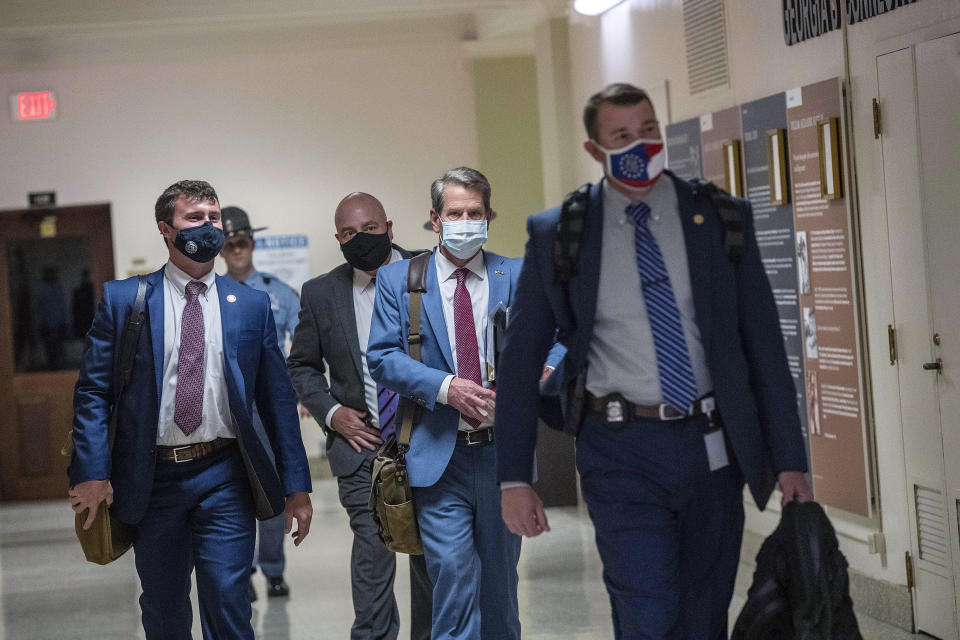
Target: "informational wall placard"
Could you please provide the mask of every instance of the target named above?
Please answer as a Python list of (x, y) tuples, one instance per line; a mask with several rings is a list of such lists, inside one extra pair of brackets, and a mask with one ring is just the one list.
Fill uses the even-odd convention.
[(726, 190), (724, 156), (724, 145), (733, 141), (741, 139), (740, 107), (732, 107), (701, 118), (701, 134), (703, 178)]
[(666, 129), (667, 159), (669, 168), (679, 177), (686, 180), (702, 177), (700, 134), (700, 118), (694, 118), (668, 125)]
[(256, 246), (253, 255), (254, 266), (258, 271), (270, 273), (293, 288), (299, 294), (303, 284), (310, 276), (310, 271), (308, 237), (302, 234), (290, 235), (256, 235)]
[(787, 113), (787, 136), (795, 231), (798, 288), (803, 347), (805, 388), (814, 492), (818, 501), (866, 517), (870, 515), (868, 485), (865, 456), (860, 344), (851, 253), (850, 221), (843, 197), (828, 199), (821, 195), (820, 163), (822, 154), (818, 140), (818, 124), (842, 117), (841, 87), (838, 78), (790, 91), (792, 97)]
[[(775, 164), (772, 177), (768, 149), (771, 141), (784, 140), (787, 123), (786, 95), (781, 93), (742, 105), (740, 109), (742, 123), (746, 194), (752, 205), (756, 236), (765, 270), (774, 294), (790, 370), (796, 387), (798, 407), (805, 439), (808, 443), (808, 421), (805, 397), (804, 350), (799, 294), (800, 283), (797, 268), (797, 245), (794, 230), (793, 209), (789, 203), (775, 204), (771, 198), (771, 179), (788, 172), (788, 167)], [(785, 151), (789, 157), (789, 146)]]

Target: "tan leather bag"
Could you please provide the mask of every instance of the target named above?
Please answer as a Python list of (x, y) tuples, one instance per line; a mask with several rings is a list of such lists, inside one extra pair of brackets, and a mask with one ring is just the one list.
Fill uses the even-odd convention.
[[(420, 556), (423, 552), (412, 492), (406, 468), (405, 455), (408, 450), (417, 407), (406, 398), (401, 398), (400, 405), (401, 427), (398, 438), (389, 440), (381, 446), (372, 464), (370, 506), (381, 539), (390, 551)], [(421, 295), (426, 292), (426, 274), (431, 252), (425, 252), (411, 259), (408, 266), (407, 289), (410, 294), (410, 323), (407, 341), (409, 355), (417, 361), (421, 361)]]

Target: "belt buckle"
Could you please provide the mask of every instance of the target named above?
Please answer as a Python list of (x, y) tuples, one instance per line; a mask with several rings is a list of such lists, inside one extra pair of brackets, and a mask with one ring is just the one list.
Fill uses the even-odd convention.
[[(467, 446), (472, 446), (485, 444), (490, 441), (489, 435), (490, 429), (486, 428), (488, 429), (476, 430), (466, 432), (466, 442)], [(485, 434), (485, 439), (478, 439), (474, 440), (474, 435), (481, 432)]]
[[(672, 407), (664, 403), (660, 403), (658, 406), (659, 419), (662, 421), (673, 421), (682, 419), (688, 416), (686, 413), (678, 412)], [(664, 412), (668, 409), (676, 413), (673, 415), (668, 415)]]
[(189, 462), (195, 458), (188, 458), (183, 460), (179, 459), (179, 455), (178, 455), (181, 450), (187, 450), (191, 449), (193, 445), (186, 445), (184, 446), (174, 447), (172, 451), (174, 460), (173, 459), (174, 463), (178, 463)]
[(605, 415), (605, 419), (608, 424), (623, 424), (626, 420), (627, 403), (624, 397), (619, 394), (611, 394), (606, 397), (606, 401), (604, 411)]

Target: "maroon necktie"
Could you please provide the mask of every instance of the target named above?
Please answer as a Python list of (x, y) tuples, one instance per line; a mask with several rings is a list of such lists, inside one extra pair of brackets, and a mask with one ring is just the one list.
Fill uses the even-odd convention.
[[(481, 371), (476, 330), (471, 299), (468, 291), (465, 285), (465, 281), (470, 272), (465, 268), (460, 268), (455, 271), (457, 283), (454, 295), (454, 317), (455, 331), (457, 376), (482, 385)], [(464, 420), (475, 429), (480, 423), (474, 419), (463, 416)]]
[(205, 354), (205, 337), (203, 313), (198, 296), (206, 291), (207, 287), (203, 282), (191, 281), (185, 286), (185, 295), (187, 302), (182, 315), (180, 342), (178, 354), (177, 377), (175, 400), (174, 422), (186, 436), (192, 433), (202, 424)]

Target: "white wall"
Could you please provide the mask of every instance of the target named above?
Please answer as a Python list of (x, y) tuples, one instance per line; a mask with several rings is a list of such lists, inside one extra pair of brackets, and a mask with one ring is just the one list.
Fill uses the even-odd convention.
[[(688, 90), (681, 0), (630, 0), (596, 19), (573, 14), (570, 19), (570, 48), (573, 53), (573, 103), (577, 109), (589, 95), (611, 81), (629, 81), (641, 86), (655, 86), (667, 81), (672, 121), (678, 121), (835, 76), (844, 76), (842, 36), (840, 30), (787, 48), (783, 39), (780, 2), (731, 0), (725, 1), (731, 86), (692, 97)], [(910, 548), (902, 442), (895, 370), (884, 363), (886, 324), (892, 321), (892, 297), (889, 280), (890, 262), (886, 235), (886, 214), (883, 200), (881, 159), (872, 134), (871, 98), (877, 93), (875, 57), (884, 42), (891, 42), (898, 36), (960, 18), (960, 5), (954, 0), (926, 0), (849, 27), (850, 78), (861, 215), (865, 284), (873, 388), (881, 504), (880, 526), (837, 513), (832, 514), (841, 537), (841, 547), (853, 567), (873, 577), (905, 585), (903, 554)], [(578, 181), (597, 179), (600, 168), (577, 146), (569, 151), (577, 156)], [(867, 552), (866, 535), (881, 527), (886, 537), (887, 561)], [(762, 516), (748, 515), (747, 527), (766, 535), (776, 523), (776, 513)]]
[(222, 203), (245, 207), (256, 225), (269, 225), (269, 233), (307, 233), (310, 237), (312, 274), (324, 272), (343, 260), (333, 236), (332, 214), (339, 199), (352, 190), (367, 190), (381, 199), (394, 222), (397, 241), (411, 247), (431, 247), (435, 238), (421, 228), (429, 212), (429, 183), (449, 167), (476, 162), (476, 140), (470, 62), (463, 57), (458, 33), (417, 25), (325, 27), (311, 31), (159, 33), (113, 39), (87, 35), (63, 38), (17, 59), (8, 47), (0, 49), (0, 96), (23, 90), (52, 89), (57, 92), (60, 116), (54, 122), (16, 123), (0, 117), (0, 208), (24, 208), (28, 190), (56, 190), (59, 204), (109, 201), (113, 205), (115, 260), (118, 275), (127, 275), (135, 258), (145, 258), (148, 266), (159, 265), (166, 257), (152, 215), (154, 201), (165, 187), (183, 177), (207, 179), (219, 191)]

